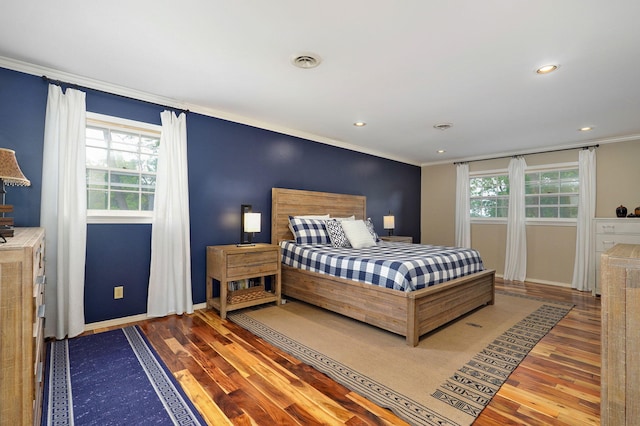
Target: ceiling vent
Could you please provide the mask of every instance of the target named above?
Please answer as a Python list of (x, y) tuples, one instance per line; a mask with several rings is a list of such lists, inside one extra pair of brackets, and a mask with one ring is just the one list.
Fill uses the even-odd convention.
[(439, 123), (441, 124), (436, 124), (433, 126), (435, 129), (442, 130), (442, 131), (450, 129), (454, 125), (451, 123)]
[(309, 69), (317, 67), (321, 62), (321, 58), (317, 55), (309, 53), (305, 53), (292, 57), (291, 62), (297, 67), (305, 69)]

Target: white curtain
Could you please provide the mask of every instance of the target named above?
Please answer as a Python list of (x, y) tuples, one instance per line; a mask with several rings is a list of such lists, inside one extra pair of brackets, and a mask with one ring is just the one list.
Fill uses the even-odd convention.
[(183, 112), (178, 118), (173, 112), (165, 111), (161, 113), (162, 128), (159, 151), (152, 230), (150, 275), (148, 293), (147, 315), (157, 317), (173, 313), (180, 314), (193, 312), (191, 281), (190, 231), (188, 185), (186, 116)]
[(591, 290), (588, 280), (588, 275), (590, 259), (593, 243), (590, 230), (591, 222), (595, 215), (596, 185), (596, 157), (595, 150), (590, 150), (586, 149), (579, 152), (579, 184), (580, 190), (579, 194), (576, 236), (576, 249), (572, 287), (573, 288), (583, 291)]
[(43, 157), (41, 208), (41, 226), (45, 228), (46, 236), (46, 260), (45, 267), (47, 279), (45, 296), (47, 301), (45, 334), (49, 337), (54, 336), (58, 339), (76, 336), (84, 331), (84, 291), (86, 244), (86, 215), (85, 136), (86, 116), (85, 93), (72, 89), (67, 89), (65, 94), (59, 86), (49, 85), (46, 110)]
[(509, 202), (507, 232), (506, 255), (504, 277), (506, 281), (524, 281), (526, 276), (527, 251), (526, 234), (525, 199), (525, 175), (526, 163), (523, 157), (516, 157), (511, 159), (509, 166)]
[(471, 248), (470, 221), (470, 196), (469, 167), (468, 163), (459, 163), (456, 168), (457, 177), (456, 186), (456, 200), (455, 223), (455, 245), (459, 247)]

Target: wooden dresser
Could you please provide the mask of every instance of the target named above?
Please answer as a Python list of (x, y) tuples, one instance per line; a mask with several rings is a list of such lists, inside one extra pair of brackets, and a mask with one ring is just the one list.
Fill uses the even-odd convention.
[(640, 245), (628, 244), (618, 244), (601, 255), (601, 261), (602, 351), (601, 366), (601, 424), (609, 426), (628, 425), (640, 425), (640, 249)]
[(601, 295), (600, 258), (603, 253), (617, 244), (640, 244), (640, 218), (595, 218), (592, 222), (593, 249), (592, 260), (590, 263), (589, 281), (593, 286), (593, 291), (594, 295)]
[(44, 364), (44, 228), (15, 228), (15, 236), (7, 238), (7, 243), (0, 243), (0, 425), (39, 425), (41, 416)]

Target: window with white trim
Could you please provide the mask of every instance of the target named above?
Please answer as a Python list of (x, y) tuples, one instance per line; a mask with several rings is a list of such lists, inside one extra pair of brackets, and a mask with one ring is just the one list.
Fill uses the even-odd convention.
[[(527, 220), (568, 220), (575, 221), (578, 212), (579, 182), (578, 166), (574, 163), (530, 167), (525, 174), (525, 212)], [(496, 219), (503, 220), (508, 217), (509, 197), (509, 179), (507, 171), (494, 171), (487, 173), (470, 173), (470, 218), (475, 219)]]
[(96, 114), (87, 113), (86, 136), (87, 218), (122, 218), (125, 223), (128, 219), (151, 218), (153, 210), (156, 176), (161, 126)]

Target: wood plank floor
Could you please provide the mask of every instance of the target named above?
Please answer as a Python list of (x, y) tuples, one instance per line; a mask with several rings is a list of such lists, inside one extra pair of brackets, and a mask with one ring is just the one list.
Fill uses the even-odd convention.
[[(387, 410), (377, 406), (335, 382), (323, 374), (270, 345), (233, 323), (221, 320), (215, 312), (208, 310), (186, 315), (147, 320), (138, 323), (164, 361), (208, 422), (213, 425), (321, 425), (401, 425), (407, 424)], [(532, 351), (510, 377), (476, 421), (474, 425), (599, 425), (600, 389), (600, 300), (588, 294), (568, 289), (529, 283), (521, 284), (498, 282), (496, 288), (543, 298), (574, 303), (575, 307)]]

